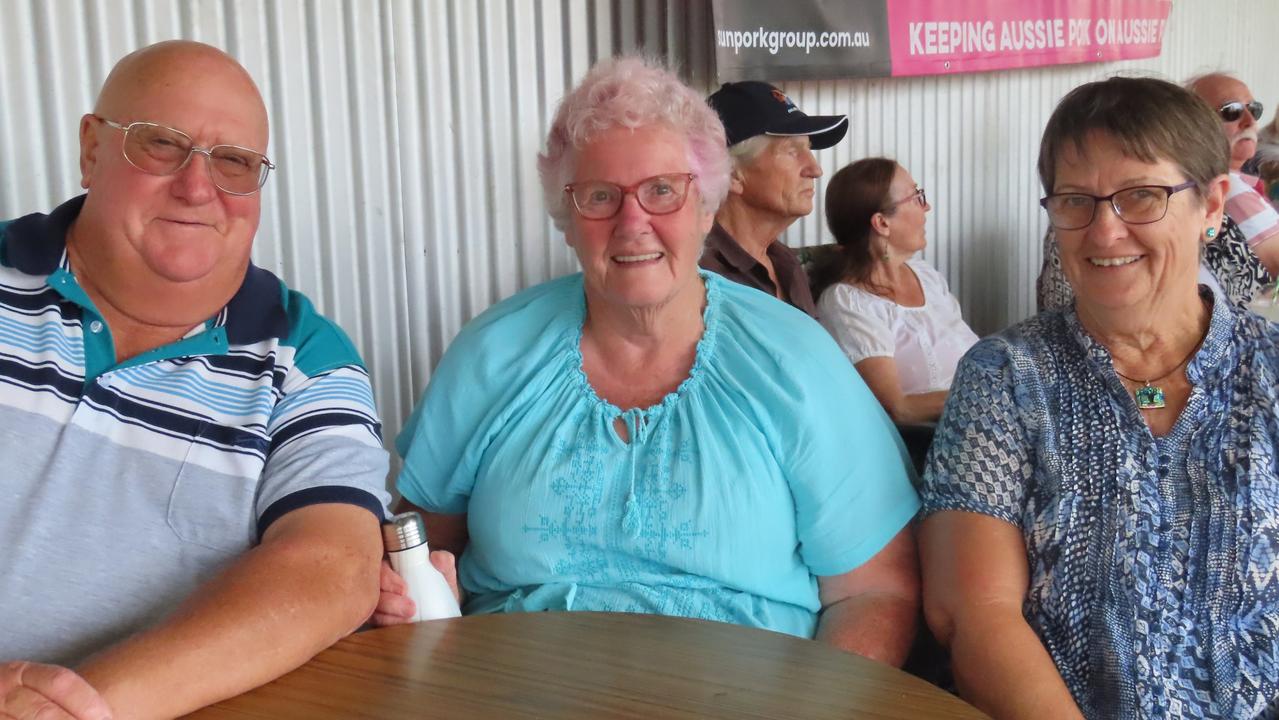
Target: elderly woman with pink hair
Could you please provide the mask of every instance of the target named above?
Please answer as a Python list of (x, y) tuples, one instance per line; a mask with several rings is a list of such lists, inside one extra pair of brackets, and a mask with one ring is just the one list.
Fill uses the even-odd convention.
[[(432, 546), (457, 553), (466, 614), (553, 610), (644, 612), (724, 621), (826, 640), (852, 651), (900, 665), (913, 637), (918, 609), (915, 549), (908, 525), (919, 507), (900, 441), (879, 405), (819, 325), (776, 298), (698, 270), (698, 257), (729, 182), (730, 166), (722, 124), (706, 102), (669, 72), (636, 58), (600, 62), (560, 104), (539, 167), (550, 214), (579, 258), (583, 271), (528, 289), (492, 307), (464, 328), (446, 353), (397, 444), (405, 463), (397, 485), (408, 506), (425, 510)], [(391, 576), (379, 608), (378, 622), (394, 623), (410, 615), (412, 605)]]

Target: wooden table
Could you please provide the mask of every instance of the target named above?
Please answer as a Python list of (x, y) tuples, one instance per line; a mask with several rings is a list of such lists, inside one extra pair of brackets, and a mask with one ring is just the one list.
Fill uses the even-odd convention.
[(267, 685), (192, 715), (203, 720), (258, 718), (582, 718), (687, 719), (874, 718), (897, 719), (986, 717), (962, 701), (908, 674), (819, 643), (772, 632), (707, 621), (620, 613), (549, 612), (475, 616), (374, 630), (347, 637), (299, 669)]

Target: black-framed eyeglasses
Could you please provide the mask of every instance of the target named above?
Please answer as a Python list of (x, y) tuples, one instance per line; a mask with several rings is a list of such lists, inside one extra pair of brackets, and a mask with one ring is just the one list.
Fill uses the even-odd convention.
[(124, 133), (122, 151), (126, 160), (136, 168), (149, 174), (162, 176), (176, 173), (185, 167), (194, 153), (204, 153), (210, 179), (219, 190), (229, 194), (242, 196), (255, 194), (264, 185), (269, 174), (276, 166), (262, 154), (251, 149), (233, 145), (215, 145), (207, 148), (196, 146), (190, 137), (181, 131), (155, 123), (142, 121), (121, 124), (99, 116), (92, 115), (106, 125)]
[(928, 203), (926, 193), (924, 188), (916, 186), (915, 191), (903, 198), (889, 203), (888, 210), (894, 209), (902, 204), (912, 200), (916, 200), (920, 207), (926, 207)]
[(633, 194), (642, 209), (651, 215), (663, 215), (673, 213), (681, 209), (686, 202), (690, 185), (696, 176), (691, 173), (675, 173), (649, 177), (629, 186), (622, 186), (608, 181), (594, 180), (571, 183), (564, 186), (564, 191), (569, 194), (578, 213), (586, 219), (600, 220), (612, 218), (619, 212), (627, 194)]
[(1254, 121), (1259, 122), (1264, 112), (1264, 106), (1260, 101), (1254, 100), (1248, 103), (1244, 103), (1240, 101), (1234, 101), (1228, 102), (1220, 106), (1217, 110), (1221, 118), (1227, 122), (1233, 122), (1239, 120), (1246, 109), (1249, 112)]
[(1050, 195), (1041, 199), (1040, 204), (1047, 211), (1051, 225), (1058, 230), (1076, 230), (1089, 226), (1094, 220), (1098, 203), (1108, 201), (1118, 218), (1128, 224), (1149, 224), (1161, 220), (1166, 214), (1171, 195), (1196, 186), (1196, 182), (1192, 180), (1174, 186), (1148, 185), (1135, 186), (1121, 189), (1107, 196), (1099, 196), (1083, 193), (1062, 193)]

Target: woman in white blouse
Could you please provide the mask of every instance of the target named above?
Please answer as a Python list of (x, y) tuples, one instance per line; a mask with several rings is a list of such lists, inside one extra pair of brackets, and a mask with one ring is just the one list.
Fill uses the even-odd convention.
[(825, 202), (827, 223), (839, 245), (818, 262), (812, 273), (815, 293), (819, 293), (818, 316), (894, 421), (900, 424), (936, 421), (940, 414), (959, 359), (979, 339), (963, 320), (957, 300), (950, 293), (943, 277), (925, 261), (915, 257), (925, 246), (926, 213), (931, 209), (925, 194), (904, 167), (887, 158), (867, 158), (844, 167), (829, 180)]

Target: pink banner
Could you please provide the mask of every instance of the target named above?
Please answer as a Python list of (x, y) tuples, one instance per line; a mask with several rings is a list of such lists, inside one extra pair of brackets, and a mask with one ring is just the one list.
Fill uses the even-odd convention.
[(887, 11), (893, 76), (943, 74), (1072, 63), (1095, 62), (1159, 56), (1172, 0), (928, 0), (887, 0)]

